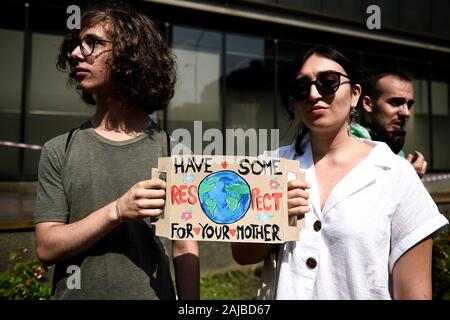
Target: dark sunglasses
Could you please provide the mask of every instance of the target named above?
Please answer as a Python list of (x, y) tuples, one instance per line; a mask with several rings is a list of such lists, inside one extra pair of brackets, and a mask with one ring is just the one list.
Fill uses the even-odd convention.
[(352, 81), (340, 82), (341, 76), (350, 79), (347, 75), (341, 73), (336, 71), (327, 71), (318, 74), (317, 79), (313, 81), (305, 77), (294, 80), (289, 86), (289, 93), (291, 97), (295, 100), (300, 102), (305, 100), (309, 97), (311, 86), (314, 84), (321, 96), (329, 96), (335, 93), (339, 88), (341, 84), (350, 83)]

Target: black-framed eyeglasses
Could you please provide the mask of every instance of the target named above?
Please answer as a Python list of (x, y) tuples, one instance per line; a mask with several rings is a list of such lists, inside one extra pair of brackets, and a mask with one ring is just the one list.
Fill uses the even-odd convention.
[(329, 96), (335, 93), (339, 88), (341, 84), (347, 83), (351, 83), (351, 81), (341, 82), (340, 80), (342, 76), (348, 79), (351, 79), (346, 75), (336, 71), (326, 71), (318, 74), (317, 79), (313, 81), (305, 77), (294, 80), (289, 86), (289, 93), (291, 97), (295, 100), (300, 102), (306, 100), (309, 96), (311, 87), (314, 83), (320, 95), (325, 96)]
[(71, 53), (78, 47), (80, 47), (81, 54), (85, 57), (87, 57), (93, 54), (95, 48), (98, 43), (113, 43), (112, 41), (99, 39), (91, 36), (86, 36), (85, 38), (81, 39), (76, 38), (69, 42), (66, 46), (66, 53), (69, 59), (70, 57), (71, 59)]

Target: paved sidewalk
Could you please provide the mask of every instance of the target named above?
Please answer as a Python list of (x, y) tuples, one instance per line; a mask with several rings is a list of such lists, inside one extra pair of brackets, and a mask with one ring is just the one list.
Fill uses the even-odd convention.
[(35, 201), (35, 197), (11, 196), (6, 196), (2, 195), (4, 196), (0, 196), (0, 229), (16, 229), (33, 228), (33, 220)]
[(33, 228), (33, 222), (36, 193), (37, 183), (35, 182), (0, 182), (0, 230), (21, 229)]

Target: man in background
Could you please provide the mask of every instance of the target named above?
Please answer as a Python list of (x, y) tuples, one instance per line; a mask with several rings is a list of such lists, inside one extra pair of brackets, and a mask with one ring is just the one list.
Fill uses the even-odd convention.
[[(367, 129), (372, 140), (385, 142), (390, 147), (392, 151), (400, 156), (405, 157), (405, 155), (402, 150), (406, 136), (406, 132), (405, 127), (411, 115), (411, 110), (414, 104), (414, 91), (411, 79), (406, 75), (400, 72), (392, 71), (375, 72), (363, 80), (362, 85), (362, 92), (360, 100), (361, 109), (363, 113), (361, 119), (361, 125)], [(423, 177), (427, 168), (427, 163), (422, 153), (415, 150), (413, 154), (408, 154), (406, 158), (414, 167), (419, 177)]]

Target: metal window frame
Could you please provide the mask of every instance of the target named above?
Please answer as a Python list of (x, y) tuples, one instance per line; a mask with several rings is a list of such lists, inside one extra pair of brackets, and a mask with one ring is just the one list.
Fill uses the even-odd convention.
[[(32, 39), (30, 27), (30, 4), (25, 2), (24, 7), (24, 35), (23, 58), (22, 74), (21, 95), (20, 134), (19, 140), (21, 143), (25, 143), (27, 125), (27, 112), (29, 105), (29, 99), (31, 79), (31, 75), (32, 43), (31, 44)], [(19, 175), (24, 176), (25, 151), (22, 147), (19, 150)]]

